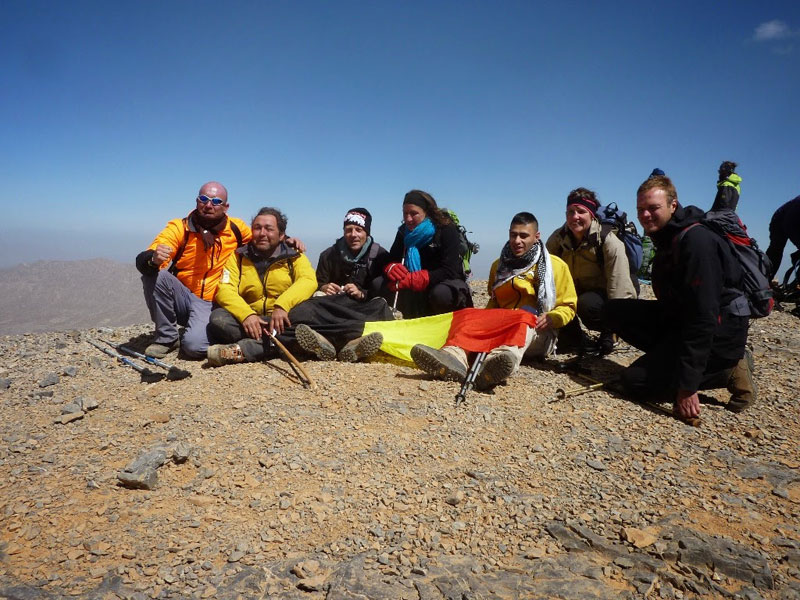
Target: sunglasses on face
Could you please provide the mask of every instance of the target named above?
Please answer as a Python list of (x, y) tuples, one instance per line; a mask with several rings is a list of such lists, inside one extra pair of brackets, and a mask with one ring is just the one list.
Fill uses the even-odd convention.
[(218, 197), (209, 197), (205, 195), (198, 195), (197, 200), (203, 204), (207, 204), (209, 201), (214, 206), (218, 206), (224, 204), (226, 201)]

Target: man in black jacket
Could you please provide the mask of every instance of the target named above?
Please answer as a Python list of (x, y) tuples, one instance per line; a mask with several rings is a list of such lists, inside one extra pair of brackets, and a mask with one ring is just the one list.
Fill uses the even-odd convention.
[(746, 347), (749, 313), (748, 303), (741, 291), (742, 269), (727, 242), (699, 223), (705, 212), (694, 206), (682, 207), (678, 202), (677, 192), (670, 179), (662, 175), (646, 180), (637, 191), (637, 214), (645, 233), (651, 237), (656, 248), (652, 277), (653, 287), (657, 300), (613, 300), (608, 303), (606, 314), (610, 328), (625, 340), (646, 353), (623, 372), (622, 382), (629, 395), (657, 397), (666, 394), (673, 400), (677, 414), (683, 418), (698, 417), (700, 410), (697, 390), (725, 387), (731, 392), (730, 410), (739, 412), (754, 402), (757, 393), (752, 373), (752, 357)]
[(787, 241), (791, 241), (798, 250), (790, 256), (793, 264), (800, 258), (800, 196), (797, 196), (777, 209), (771, 219), (769, 229), (770, 243), (766, 253), (772, 264), (772, 278), (776, 276), (780, 266)]
[(345, 294), (353, 299), (361, 301), (379, 294), (380, 281), (374, 282), (381, 275), (383, 267), (388, 260), (388, 252), (371, 238), (371, 215), (367, 209), (361, 207), (350, 209), (344, 217), (343, 234), (333, 245), (322, 252), (319, 258), (316, 274), (320, 292), (327, 295)]

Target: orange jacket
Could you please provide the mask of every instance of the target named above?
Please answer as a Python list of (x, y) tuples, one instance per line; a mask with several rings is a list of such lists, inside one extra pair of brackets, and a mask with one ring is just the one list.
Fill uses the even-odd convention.
[(197, 231), (189, 217), (182, 219), (176, 219), (169, 221), (166, 227), (156, 237), (148, 249), (154, 251), (159, 244), (171, 246), (170, 260), (161, 264), (161, 268), (165, 268), (175, 259), (179, 249), (183, 246), (183, 251), (177, 259), (177, 263), (169, 268), (185, 286), (201, 299), (209, 301), (213, 300), (223, 269), (228, 258), (238, 248), (238, 240), (231, 226), (232, 222), (240, 230), (242, 245), (251, 240), (251, 230), (242, 220), (229, 217), (224, 230), (216, 237), (214, 246), (207, 251), (204, 246), (201, 233)]

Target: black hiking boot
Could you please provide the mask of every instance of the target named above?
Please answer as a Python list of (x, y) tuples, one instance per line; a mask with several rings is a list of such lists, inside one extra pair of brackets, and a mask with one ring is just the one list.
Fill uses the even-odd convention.
[(295, 335), (298, 343), (305, 351), (314, 355), (320, 360), (334, 360), (336, 357), (336, 351), (333, 345), (325, 337), (311, 329), (308, 325), (300, 324), (295, 329)]
[(727, 405), (728, 410), (738, 413), (743, 411), (754, 403), (757, 399), (757, 386), (753, 376), (754, 364), (752, 354), (749, 349), (745, 349), (745, 355), (737, 364), (730, 376), (727, 388), (731, 394), (731, 398)]
[(417, 366), (428, 374), (436, 378), (448, 381), (453, 381), (462, 382), (466, 376), (466, 367), (452, 355), (444, 351), (420, 344), (416, 344), (410, 351), (411, 356)]
[(378, 352), (383, 341), (383, 336), (381, 332), (375, 332), (358, 338), (347, 343), (340, 351), (338, 355), (338, 360), (345, 362), (357, 362), (362, 359), (368, 358)]

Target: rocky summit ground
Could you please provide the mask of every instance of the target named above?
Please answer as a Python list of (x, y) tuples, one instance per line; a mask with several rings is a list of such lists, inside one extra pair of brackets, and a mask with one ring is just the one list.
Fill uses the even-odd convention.
[[(283, 361), (212, 368), (170, 355), (168, 361), (191, 372), (191, 378), (145, 383), (137, 373), (86, 343), (102, 337), (144, 349), (152, 330), (150, 325), (1, 337), (0, 377), (0, 598), (304, 598), (313, 599), (648, 598), (800, 598), (800, 467), (798, 409), (800, 320), (782, 311), (750, 326), (760, 394), (758, 405), (741, 415), (726, 411), (724, 390), (706, 395), (700, 427), (695, 428), (665, 414), (600, 390), (557, 400), (555, 390), (579, 388), (586, 381), (549, 365), (525, 364), (517, 376), (491, 394), (471, 392), (463, 405), (455, 406), (456, 384), (430, 380), (415, 367), (379, 357), (368, 364), (306, 362), (317, 388), (304, 390)], [(609, 358), (585, 362), (593, 377), (605, 378), (638, 355), (621, 345)]]

